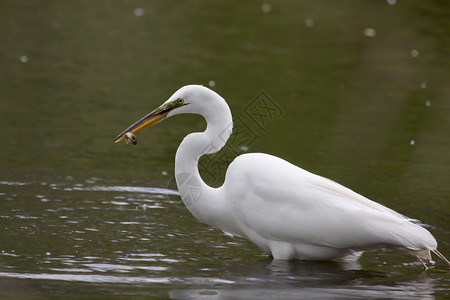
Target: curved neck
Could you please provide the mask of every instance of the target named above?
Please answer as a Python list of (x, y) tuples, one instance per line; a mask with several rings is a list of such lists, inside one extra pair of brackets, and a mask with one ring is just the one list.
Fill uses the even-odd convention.
[(232, 130), (232, 120), (231, 113), (224, 100), (216, 111), (221, 112), (217, 115), (203, 114), (207, 122), (207, 127), (205, 131), (190, 134), (184, 138), (176, 153), (175, 162), (175, 175), (178, 188), (182, 199), (185, 205), (194, 216), (201, 221), (214, 226), (216, 219), (224, 208), (223, 200), (220, 196), (219, 188), (213, 188), (207, 185), (202, 179), (199, 173), (198, 166), (198, 161), (202, 155), (214, 153), (218, 151), (224, 146), (230, 135)]

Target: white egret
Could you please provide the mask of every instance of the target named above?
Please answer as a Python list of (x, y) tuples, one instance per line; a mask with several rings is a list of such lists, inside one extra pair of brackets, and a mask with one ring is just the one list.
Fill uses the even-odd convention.
[(232, 131), (232, 117), (229, 107), (223, 98), (214, 91), (199, 85), (189, 85), (181, 88), (159, 107), (123, 131), (114, 141), (118, 142), (130, 137), (147, 127), (174, 115), (186, 113), (199, 114), (206, 119), (207, 127), (204, 132), (191, 133), (184, 138), (176, 153), (175, 160), (175, 175), (178, 188), (182, 199), (188, 209), (199, 221), (218, 228), (227, 233), (247, 238), (276, 259), (326, 260), (344, 258), (352, 258), (357, 259), (362, 252), (383, 248), (399, 250), (414, 255), (426, 269), (425, 261), (431, 261), (430, 250), (449, 265), (449, 261), (437, 250), (437, 242), (430, 232), (421, 226), (417, 222), (367, 198), (333, 181), (311, 173), (275, 156), (259, 153), (244, 154), (239, 156), (229, 165), (223, 186), (216, 188), (209, 187), (202, 179), (198, 170), (198, 160), (203, 155), (217, 152), (224, 146)]

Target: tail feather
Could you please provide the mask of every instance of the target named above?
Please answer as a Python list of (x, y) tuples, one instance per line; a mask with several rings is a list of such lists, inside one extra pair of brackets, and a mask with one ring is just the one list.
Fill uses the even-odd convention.
[(446, 263), (447, 263), (447, 264), (450, 268), (450, 264), (449, 260), (436, 249), (435, 250), (431, 250), (433, 253)]
[(413, 250), (405, 248), (404, 250), (413, 256), (420, 260), (431, 261), (431, 257), (430, 250), (428, 249), (417, 250)]
[(407, 230), (403, 231), (400, 239), (402, 239), (404, 249), (409, 253), (417, 258), (421, 262), (425, 270), (427, 268), (424, 262), (432, 262), (431, 251), (438, 257), (442, 260), (450, 267), (450, 263), (448, 259), (442, 254), (437, 250), (437, 243), (435, 239), (428, 230), (427, 230), (420, 225), (411, 223), (405, 223)]

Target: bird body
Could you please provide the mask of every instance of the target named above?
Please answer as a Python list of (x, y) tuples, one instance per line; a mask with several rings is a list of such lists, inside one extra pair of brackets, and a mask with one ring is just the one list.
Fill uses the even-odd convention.
[[(326, 260), (336, 258), (343, 258), (356, 252), (385, 248), (407, 249), (423, 258), (429, 258), (429, 252), (422, 249), (435, 249), (437, 245), (436, 241), (428, 231), (411, 220), (383, 206), (364, 197), (341, 185), (323, 177), (311, 173), (279, 158), (269, 155), (256, 153), (239, 156), (229, 167), (223, 188), (228, 198), (232, 199), (233, 223), (238, 223), (245, 236), (275, 258), (280, 259)], [(295, 189), (273, 189), (284, 186), (295, 187)]]
[(232, 118), (230, 110), (224, 99), (213, 91), (203, 86), (190, 85), (181, 88), (161, 106), (129, 127), (116, 138), (116, 142), (123, 140), (128, 132), (136, 133), (144, 128), (173, 115), (184, 113), (193, 113), (202, 115), (206, 119), (207, 127), (205, 131), (192, 133), (185, 137), (178, 149), (175, 158), (175, 176), (181, 197), (188, 209), (199, 221), (218, 228), (227, 233), (247, 238), (276, 259), (326, 260), (351, 257), (357, 258), (361, 252), (384, 248), (399, 250), (416, 256), (425, 265), (422, 260), (431, 260), (430, 250), (450, 264), (437, 250), (437, 243), (433, 236), (415, 220), (408, 218), (333, 181), (309, 172), (275, 156), (259, 153), (241, 154), (229, 165), (223, 186), (216, 188), (210, 187), (202, 179), (198, 170), (198, 161), (202, 155), (217, 152), (224, 146), (232, 131)]

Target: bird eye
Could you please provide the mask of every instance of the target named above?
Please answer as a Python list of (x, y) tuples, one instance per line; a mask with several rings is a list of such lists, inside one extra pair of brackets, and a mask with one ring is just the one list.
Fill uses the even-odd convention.
[(177, 100), (177, 104), (182, 104), (184, 101), (184, 99), (182, 98), (178, 98)]

